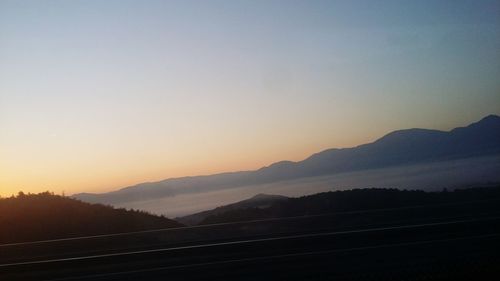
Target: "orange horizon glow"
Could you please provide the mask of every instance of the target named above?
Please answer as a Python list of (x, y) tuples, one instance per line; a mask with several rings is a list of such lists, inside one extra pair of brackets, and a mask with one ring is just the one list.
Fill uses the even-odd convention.
[[(117, 167), (113, 169), (102, 170), (98, 173), (94, 170), (80, 168), (87, 172), (81, 173), (77, 170), (65, 175), (61, 175), (58, 170), (44, 171), (43, 166), (38, 173), (33, 173), (30, 178), (26, 172), (17, 176), (13, 173), (2, 175), (0, 182), (0, 196), (7, 197), (16, 194), (20, 191), (34, 193), (48, 191), (60, 194), (70, 195), (83, 192), (94, 193), (100, 193), (112, 191), (129, 186), (146, 182), (153, 182), (173, 178), (189, 176), (207, 175), (230, 172), (255, 170), (282, 160), (299, 161), (308, 157), (312, 154), (332, 147), (326, 146), (315, 149), (302, 149), (298, 151), (281, 151), (254, 153), (240, 153), (229, 159), (216, 158), (199, 161), (193, 160), (190, 164), (186, 161), (180, 165), (173, 165), (168, 161), (158, 161), (154, 163), (150, 160), (140, 165), (133, 165), (129, 167)], [(354, 145), (344, 144), (335, 147), (349, 147)], [(8, 167), (1, 167), (3, 171), (8, 171)]]
[[(216, 174), (220, 173), (255, 170), (279, 161), (287, 160), (292, 161), (301, 161), (315, 153), (332, 148), (341, 148), (352, 147), (374, 141), (385, 134), (397, 128), (393, 128), (379, 133), (375, 130), (372, 136), (355, 135), (351, 132), (352, 136), (337, 137), (338, 145), (330, 145), (326, 142), (306, 143), (300, 143), (298, 138), (296, 143), (290, 142), (283, 145), (279, 142), (262, 144), (255, 152), (248, 149), (255, 146), (251, 141), (241, 150), (242, 145), (225, 146), (221, 143), (213, 149), (207, 149), (202, 145), (192, 150), (191, 155), (175, 155), (177, 161), (168, 157), (169, 153), (164, 151), (163, 154), (155, 152), (146, 158), (145, 151), (136, 151), (138, 154), (118, 150), (114, 155), (108, 155), (102, 158), (98, 157), (89, 162), (81, 158), (71, 165), (62, 161), (46, 166), (40, 164), (38, 171), (29, 171), (22, 169), (23, 163), (18, 163), (19, 166), (8, 166), (0, 161), (0, 196), (7, 197), (16, 194), (20, 191), (34, 193), (48, 191), (60, 194), (72, 195), (78, 193), (103, 193), (146, 182), (154, 182), (172, 178)], [(49, 152), (49, 155), (36, 157), (40, 159), (46, 159), (55, 155)], [(20, 158), (18, 153), (16, 159), (28, 159), (27, 154)], [(450, 130), (454, 126), (449, 126), (443, 130)], [(224, 153), (224, 157), (217, 157), (220, 153)], [(165, 155), (164, 159), (158, 155)]]

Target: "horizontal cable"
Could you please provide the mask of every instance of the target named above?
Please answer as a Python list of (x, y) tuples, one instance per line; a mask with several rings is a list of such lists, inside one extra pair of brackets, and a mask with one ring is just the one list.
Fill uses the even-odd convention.
[(142, 234), (163, 232), (178, 231), (193, 229), (199, 229), (215, 227), (248, 224), (264, 222), (281, 221), (312, 218), (333, 216), (338, 215), (361, 214), (381, 212), (405, 210), (437, 207), (446, 206), (466, 205), (471, 204), (495, 201), (500, 201), (500, 199), (492, 199), (488, 200), (481, 200), (462, 202), (447, 203), (428, 205), (418, 205), (403, 207), (387, 208), (383, 208), (367, 210), (362, 210), (338, 212), (310, 215), (305, 215), (263, 219), (231, 222), (218, 223), (202, 225), (177, 227), (156, 229), (126, 232), (107, 234), (73, 237), (44, 240), (21, 242), (0, 244), (0, 247), (8, 247), (40, 244), (82, 240), (103, 238), (125, 236)]
[(386, 244), (371, 246), (358, 247), (343, 249), (338, 249), (304, 252), (278, 255), (226, 260), (222, 261), (199, 263), (171, 266), (151, 268), (145, 269), (108, 273), (87, 275), (79, 277), (71, 277), (46, 280), (43, 281), (61, 281), (74, 280), (91, 279), (124, 275), (160, 271), (180, 269), (187, 269), (199, 267), (228, 264), (237, 263), (243, 263), (256, 261), (271, 260), (294, 257), (341, 253), (368, 250), (373, 250), (385, 248), (392, 248), (439, 243), (472, 239), (477, 239), (490, 238), (500, 236), (500, 232), (495, 234), (490, 234), (453, 238), (418, 241), (407, 242), (390, 244)]
[(482, 221), (499, 220), (500, 216), (493, 217), (477, 219), (461, 220), (442, 222), (420, 224), (384, 227), (372, 228), (364, 229), (319, 233), (295, 235), (255, 239), (234, 241), (203, 244), (155, 249), (106, 254), (93, 255), (68, 258), (54, 259), (35, 261), (0, 264), (0, 267), (5, 267), (53, 263), (72, 261), (77, 261), (113, 257), (162, 252), (211, 247), (215, 247), (229, 245), (233, 245), (255, 243), (271, 241), (286, 240), (302, 238), (307, 238), (338, 235), (348, 234), (352, 234), (368, 232), (386, 231), (391, 230), (406, 229), (419, 228), (431, 226), (439, 226)]

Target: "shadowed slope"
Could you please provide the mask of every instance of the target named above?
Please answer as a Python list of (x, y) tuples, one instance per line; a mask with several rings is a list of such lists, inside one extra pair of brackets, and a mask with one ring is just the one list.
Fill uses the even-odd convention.
[(258, 194), (251, 198), (244, 200), (231, 204), (218, 207), (214, 209), (205, 211), (182, 217), (175, 219), (183, 224), (190, 225), (195, 225), (199, 223), (207, 217), (225, 213), (226, 212), (235, 210), (254, 209), (252, 208), (263, 209), (267, 208), (278, 202), (283, 201), (288, 199), (288, 197), (278, 195)]
[[(440, 192), (427, 192), (416, 190), (378, 189), (379, 188), (367, 189), (359, 189), (321, 193), (297, 198), (290, 198), (272, 203), (268, 208), (225, 209), (225, 206), (219, 208), (221, 212), (212, 214), (203, 219), (199, 224), (209, 224), (288, 217), (327, 214), (332, 213), (371, 210), (380, 210), (394, 208), (411, 208), (415, 206), (427, 206), (445, 204), (460, 204), (461, 202), (488, 201), (500, 200), (500, 186), (495, 187), (481, 187), (465, 189), (460, 189), (449, 192), (445, 190)], [(398, 217), (398, 212), (394, 212), (391, 215)]]
[(0, 199), (0, 243), (7, 243), (33, 241), (81, 236), (105, 234), (152, 229), (175, 227), (183, 226), (179, 223), (166, 218), (149, 214), (144, 212), (121, 209), (115, 209), (111, 207), (97, 204), (91, 204), (45, 192), (45, 193), (25, 195), (21, 193), (16, 197)]

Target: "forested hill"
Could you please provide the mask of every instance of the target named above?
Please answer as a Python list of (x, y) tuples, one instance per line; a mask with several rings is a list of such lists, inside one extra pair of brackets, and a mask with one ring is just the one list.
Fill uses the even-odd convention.
[(19, 193), (17, 197), (0, 198), (0, 244), (7, 243), (42, 240), (80, 236), (104, 234), (183, 226), (175, 221), (162, 217), (135, 210), (115, 209), (111, 207), (98, 204), (90, 204), (66, 197), (60, 196), (46, 192), (38, 194), (27, 194)]
[(496, 200), (500, 201), (500, 186), (494, 187), (479, 187), (449, 191), (444, 190), (440, 192), (426, 192), (418, 190), (406, 190), (374, 188), (370, 189), (356, 189), (352, 190), (328, 192), (305, 196), (298, 198), (289, 198), (274, 203), (267, 208), (252, 208), (228, 210), (225, 212), (208, 216), (199, 224), (207, 224), (254, 220), (273, 218), (312, 215), (332, 213), (382, 209), (393, 208), (403, 208), (417, 206), (426, 206), (444, 204), (458, 204), (468, 202), (476, 202)]

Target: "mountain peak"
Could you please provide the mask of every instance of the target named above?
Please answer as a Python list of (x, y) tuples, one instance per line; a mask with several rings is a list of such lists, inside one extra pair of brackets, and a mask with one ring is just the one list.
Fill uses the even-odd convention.
[(445, 134), (445, 132), (437, 130), (424, 129), (418, 128), (413, 128), (411, 129), (397, 130), (389, 133), (385, 135), (376, 141), (376, 143), (395, 142), (402, 142), (402, 141), (418, 139), (436, 136), (438, 135)]
[(284, 199), (288, 198), (286, 196), (278, 195), (274, 195), (262, 193), (260, 193), (248, 199), (249, 200), (271, 200), (280, 199)]
[(462, 132), (465, 130), (473, 130), (477, 133), (480, 131), (489, 132), (490, 134), (494, 134), (498, 135), (498, 131), (500, 130), (500, 116), (491, 114), (485, 117), (480, 120), (465, 127), (459, 127), (452, 130), (451, 132)]
[(284, 160), (282, 161), (276, 162), (266, 167), (261, 168), (260, 170), (272, 168), (278, 168), (283, 167), (294, 164), (294, 162), (286, 160)]
[(495, 124), (500, 124), (500, 116), (491, 114), (483, 118), (477, 122), (470, 125), (471, 126), (475, 125), (484, 124), (485, 126), (489, 126)]
[(492, 114), (489, 115), (483, 118), (478, 122), (481, 122), (491, 120), (493, 120), (500, 121), (500, 116)]

